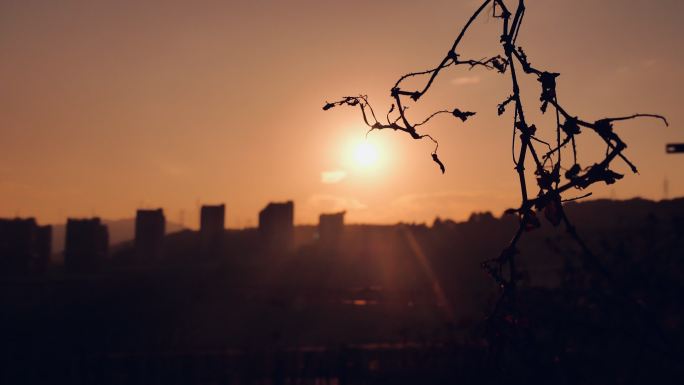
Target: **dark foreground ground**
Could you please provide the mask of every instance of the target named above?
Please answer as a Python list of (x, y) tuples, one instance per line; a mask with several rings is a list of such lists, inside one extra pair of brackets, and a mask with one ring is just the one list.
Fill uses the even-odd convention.
[(481, 261), (498, 255), (516, 227), (515, 217), (498, 219), (486, 214), (475, 215), (467, 222), (435, 221), (434, 225), (348, 226), (338, 242), (326, 245), (315, 240), (315, 228), (298, 228), (298, 247), (289, 251), (265, 247), (254, 232), (229, 232), (221, 246), (211, 252), (199, 251), (195, 232), (182, 232), (167, 236), (165, 257), (153, 263), (137, 261), (130, 246), (120, 245), (97, 271), (70, 275), (58, 266), (39, 276), (3, 276), (0, 281), (0, 384), (469, 384), (473, 383), (616, 384), (684, 384), (682, 353), (684, 342), (682, 328), (684, 281), (684, 200), (653, 202), (635, 200), (623, 202), (599, 201), (568, 205), (568, 212), (609, 275), (587, 260), (563, 231), (548, 224), (526, 235), (520, 246), (524, 284), (510, 313), (501, 318), (487, 318), (498, 296), (498, 288), (480, 268)]

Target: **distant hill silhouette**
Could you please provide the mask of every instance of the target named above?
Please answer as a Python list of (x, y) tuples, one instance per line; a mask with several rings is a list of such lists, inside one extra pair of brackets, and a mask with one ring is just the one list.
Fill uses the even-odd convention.
[[(112, 246), (125, 242), (134, 240), (135, 226), (135, 218), (125, 218), (127, 219), (107, 220), (103, 220), (103, 224), (108, 227), (109, 235), (109, 244)], [(63, 261), (63, 256), (62, 254), (64, 249), (66, 226), (63, 224), (53, 225), (52, 247), (53, 261)], [(166, 222), (166, 233), (169, 234), (183, 230), (184, 226), (171, 222)]]

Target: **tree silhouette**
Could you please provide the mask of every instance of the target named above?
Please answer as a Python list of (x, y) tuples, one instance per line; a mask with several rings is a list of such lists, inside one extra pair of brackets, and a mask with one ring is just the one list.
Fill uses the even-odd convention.
[[(507, 214), (517, 215), (519, 219), (518, 229), (510, 242), (497, 257), (483, 263), (482, 267), (500, 286), (501, 294), (490, 318), (515, 324), (515, 302), (516, 288), (521, 278), (516, 266), (517, 245), (523, 234), (541, 226), (539, 213), (555, 226), (562, 225), (581, 248), (586, 262), (608, 280), (610, 275), (586, 245), (564, 212), (563, 203), (592, 195), (588, 193), (568, 200), (565, 195), (575, 190), (585, 190), (596, 183), (614, 184), (624, 176), (611, 169), (613, 162), (619, 160), (627, 164), (633, 173), (637, 173), (637, 168), (624, 153), (627, 145), (613, 129), (616, 122), (644, 117), (660, 119), (667, 125), (667, 121), (662, 115), (646, 114), (604, 118), (594, 121), (585, 120), (572, 113), (558, 102), (557, 79), (560, 74), (539, 69), (533, 66), (522, 47), (517, 41), (526, 10), (524, 0), (519, 0), (513, 13), (505, 0), (485, 0), (468, 20), (446, 55), (435, 68), (402, 75), (389, 91), (394, 101), (385, 117), (385, 122), (380, 122), (366, 95), (350, 96), (324, 104), (324, 110), (343, 105), (359, 108), (369, 133), (375, 130), (389, 129), (406, 133), (416, 140), (429, 139), (436, 144), (431, 156), (443, 173), (447, 170), (438, 156), (439, 141), (427, 134), (421, 134), (418, 129), (438, 115), (449, 114), (465, 122), (476, 113), (457, 108), (437, 111), (417, 122), (407, 115), (407, 104), (418, 101), (428, 92), (440, 73), (447, 68), (463, 66), (491, 70), (510, 77), (512, 90), (510, 96), (497, 106), (498, 115), (503, 115), (509, 107), (513, 109), (513, 148), (516, 149), (516, 137), (519, 141), (517, 154), (513, 160), (520, 184), (521, 202), (519, 207), (507, 210)], [(486, 12), (490, 12), (493, 17), (501, 20), (502, 30), (500, 41), (502, 54), (479, 60), (461, 58), (459, 47), (472, 23)], [(538, 128), (527, 119), (520, 90), (519, 79), (523, 74), (536, 77), (542, 87), (539, 99), (541, 112), (555, 114), (556, 142), (552, 145), (536, 137)], [(599, 136), (606, 146), (605, 158), (594, 164), (582, 166), (578, 163), (576, 137), (588, 131)], [(538, 192), (532, 197), (525, 176), (525, 163), (530, 157), (533, 161)], [(423, 78), (424, 84), (420, 89), (405, 89), (401, 86), (408, 78)], [(569, 160), (562, 157), (562, 150), (571, 146), (572, 156)]]

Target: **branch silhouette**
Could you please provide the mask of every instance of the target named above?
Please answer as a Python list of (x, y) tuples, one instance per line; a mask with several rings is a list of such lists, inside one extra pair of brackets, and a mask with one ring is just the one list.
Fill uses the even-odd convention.
[[(458, 109), (437, 111), (415, 124), (407, 113), (407, 103), (417, 102), (429, 91), (440, 73), (447, 68), (463, 66), (494, 71), (511, 79), (511, 94), (497, 108), (498, 115), (503, 115), (509, 107), (513, 107), (513, 162), (519, 178), (521, 202), (519, 207), (505, 211), (519, 217), (519, 226), (511, 241), (497, 257), (482, 263), (482, 267), (501, 287), (501, 295), (491, 315), (515, 324), (514, 308), (516, 288), (521, 278), (516, 266), (517, 245), (523, 234), (542, 226), (538, 213), (543, 215), (553, 226), (563, 225), (572, 238), (580, 245), (586, 257), (593, 259), (593, 266), (602, 273), (604, 269), (574, 228), (563, 209), (564, 202), (585, 198), (592, 193), (566, 199), (563, 195), (575, 190), (584, 190), (597, 183), (613, 184), (624, 177), (610, 168), (617, 159), (627, 164), (633, 173), (638, 173), (638, 169), (624, 153), (627, 146), (614, 129), (615, 124), (627, 120), (643, 118), (656, 118), (668, 126), (668, 121), (662, 115), (641, 113), (622, 117), (607, 117), (592, 122), (578, 117), (558, 102), (557, 81), (560, 74), (535, 68), (517, 40), (526, 11), (524, 0), (518, 0), (513, 13), (507, 5), (513, 1), (499, 0), (485, 0), (468, 20), (444, 58), (432, 69), (409, 73), (400, 77), (389, 92), (394, 101), (387, 114), (385, 123), (379, 122), (366, 96), (349, 96), (325, 105), (324, 110), (343, 105), (359, 108), (369, 131), (387, 129), (405, 132), (416, 140), (429, 139), (436, 145), (431, 157), (444, 174), (446, 168), (437, 155), (439, 143), (433, 136), (419, 133), (417, 129), (439, 115), (450, 113), (464, 123), (476, 113)], [(499, 41), (502, 51), (499, 55), (481, 60), (462, 59), (459, 50), (460, 43), (475, 20), (484, 14), (489, 8), (493, 17), (501, 20), (502, 33)], [(537, 127), (528, 121), (521, 94), (519, 79), (523, 75), (534, 76), (540, 84), (539, 108), (544, 115), (551, 109), (556, 118), (555, 130), (556, 142), (553, 146), (536, 137)], [(606, 145), (606, 158), (596, 163), (583, 166), (578, 162), (576, 136), (593, 131)], [(536, 195), (530, 196), (531, 187), (527, 185), (525, 164), (529, 159), (533, 161), (537, 187)], [(404, 81), (411, 78), (424, 78), (424, 85), (417, 89), (403, 89)], [(571, 162), (562, 158), (562, 149), (572, 146)], [(545, 146), (541, 152), (539, 146)]]

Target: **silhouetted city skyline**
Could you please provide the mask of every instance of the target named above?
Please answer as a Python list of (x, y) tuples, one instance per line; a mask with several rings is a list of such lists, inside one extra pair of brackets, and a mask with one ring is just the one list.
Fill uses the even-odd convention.
[[(425, 380), (482, 375), (484, 351), (476, 331), (485, 326), (480, 320), (498, 289), (482, 272), (480, 264), (498, 250), (519, 222), (513, 215), (497, 217), (488, 212), (473, 213), (465, 223), (437, 217), (432, 224), (371, 225), (345, 224), (343, 212), (322, 214), (319, 225), (290, 226), (289, 217), (294, 202), (267, 205), (263, 216), (270, 231), (223, 229), (216, 242), (206, 242), (200, 230), (179, 229), (158, 237), (166, 219), (162, 209), (138, 210), (140, 228), (124, 242), (103, 248), (103, 222), (96, 219), (70, 220), (67, 265), (47, 265), (40, 269), (10, 271), (6, 251), (32, 244), (15, 256), (41, 262), (39, 248), (46, 241), (34, 220), (0, 220), (0, 284), (6, 289), (0, 297), (3, 348), (14, 353), (0, 360), (9, 378), (35, 382), (83, 383), (84, 378), (126, 378), (144, 382), (178, 373), (186, 384), (201, 383), (201, 377), (232, 383), (226, 376), (261, 378), (274, 375), (270, 363), (278, 362), (286, 376), (346, 376), (357, 381), (404, 372), (397, 359), (412, 367)], [(621, 372), (642, 341), (658, 341), (648, 327), (631, 324), (633, 315), (626, 306), (614, 306), (601, 278), (586, 270), (570, 239), (544, 220), (541, 228), (529, 233), (521, 244), (522, 293), (531, 335), (539, 339), (535, 367), (547, 371), (559, 364), (545, 359), (560, 353), (555, 344), (572, 344), (578, 352), (562, 351), (574, 370), (593, 374), (596, 361), (614, 373)], [(620, 286), (639, 291), (645, 302), (662, 304), (653, 308), (667, 335), (677, 339), (681, 328), (678, 280), (682, 273), (681, 254), (684, 249), (684, 198), (657, 202), (642, 200), (614, 201), (602, 200), (567, 203), (567, 211), (592, 247), (602, 250), (601, 258)], [(617, 316), (619, 327), (588, 335), (575, 322), (595, 328)], [(203, 211), (214, 218), (212, 232), (221, 226), (222, 207), (214, 205)], [(282, 225), (294, 238), (291, 248), (282, 238), (268, 238)], [(673, 373), (666, 359), (655, 365), (663, 373)], [(621, 336), (623, 325), (641, 331), (634, 336)], [(338, 367), (339, 359), (357, 366)], [(28, 371), (34, 364), (48, 371)], [(597, 310), (609, 305), (609, 315)], [(565, 315), (573, 313), (573, 324)]]

